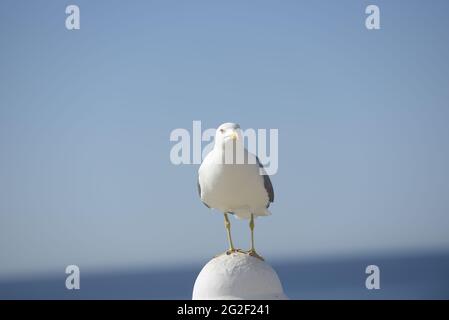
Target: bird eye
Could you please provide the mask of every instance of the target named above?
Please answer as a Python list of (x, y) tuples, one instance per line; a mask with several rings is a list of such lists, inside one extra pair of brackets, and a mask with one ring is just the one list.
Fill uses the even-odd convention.
[(220, 129), (220, 132), (223, 133), (226, 131), (224, 129)]

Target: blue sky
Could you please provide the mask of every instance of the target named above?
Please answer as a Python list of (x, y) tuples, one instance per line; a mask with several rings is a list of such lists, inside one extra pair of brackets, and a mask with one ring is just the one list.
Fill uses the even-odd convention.
[[(238, 122), (244, 128), (279, 128), (279, 171), (272, 179), (276, 196), (271, 217), (256, 220), (256, 246), (267, 259), (414, 250), (449, 249), (449, 125), (449, 42), (448, 1), (348, 1), (122, 1), (1, 1), (0, 11), (0, 277), (63, 270), (68, 263), (99, 270), (139, 266), (152, 267), (207, 260), (227, 247), (221, 214), (211, 214), (196, 196), (197, 165), (174, 166), (169, 162), (170, 132), (176, 128), (191, 128), (193, 120), (201, 120), (205, 129), (229, 121)], [(381, 30), (369, 31), (364, 27), (366, 5), (376, 3), (381, 9)], [(65, 6), (77, 3), (81, 11), (81, 30), (65, 30)], [(245, 221), (232, 220), (235, 242), (245, 249), (249, 244), (249, 230)]]

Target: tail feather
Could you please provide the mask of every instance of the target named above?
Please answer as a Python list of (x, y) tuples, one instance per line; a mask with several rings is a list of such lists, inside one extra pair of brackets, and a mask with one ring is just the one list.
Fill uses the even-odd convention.
[(251, 213), (253, 213), (255, 218), (256, 218), (259, 216), (267, 216), (271, 215), (271, 212), (266, 208), (260, 208), (253, 210), (253, 212), (247, 209), (237, 209), (233, 210), (233, 212), (234, 216), (238, 219), (250, 219), (251, 217)]

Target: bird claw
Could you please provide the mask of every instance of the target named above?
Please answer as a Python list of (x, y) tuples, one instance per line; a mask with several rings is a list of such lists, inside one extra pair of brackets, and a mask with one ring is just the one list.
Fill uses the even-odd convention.
[(264, 258), (257, 253), (254, 249), (250, 249), (252, 250), (246, 251), (244, 252), (247, 253), (249, 255), (259, 259), (262, 261), (264, 261)]
[(229, 255), (233, 253), (247, 253), (243, 250), (241, 249), (237, 249), (233, 248), (235, 249), (229, 249), (222, 253), (215, 256), (214, 256), (215, 258), (223, 255)]
[(224, 252), (220, 254), (214, 256), (214, 258), (221, 257), (219, 256), (225, 255), (229, 255), (235, 253), (242, 253), (247, 254), (253, 257), (260, 259), (261, 261), (265, 261), (263, 257), (258, 254), (254, 249), (251, 249), (247, 251), (240, 249), (229, 249)]
[(244, 253), (244, 250), (240, 249), (236, 248), (238, 249), (230, 249), (225, 252), (228, 256), (229, 255), (233, 253)]

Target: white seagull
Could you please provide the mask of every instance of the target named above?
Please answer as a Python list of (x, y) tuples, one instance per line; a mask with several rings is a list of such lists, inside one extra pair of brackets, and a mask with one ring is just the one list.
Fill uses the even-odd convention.
[(224, 123), (216, 130), (214, 148), (205, 158), (198, 171), (198, 192), (203, 203), (209, 208), (217, 209), (224, 214), (225, 225), (230, 249), (225, 252), (228, 254), (242, 250), (234, 248), (232, 240), (228, 214), (232, 214), (241, 219), (250, 219), (249, 225), (251, 232), (251, 249), (245, 252), (263, 260), (257, 253), (254, 246), (254, 216), (266, 216), (271, 214), (267, 207), (274, 201), (274, 194), (271, 182), (257, 156), (247, 151), (244, 147), (242, 133), (239, 125), (234, 123)]

